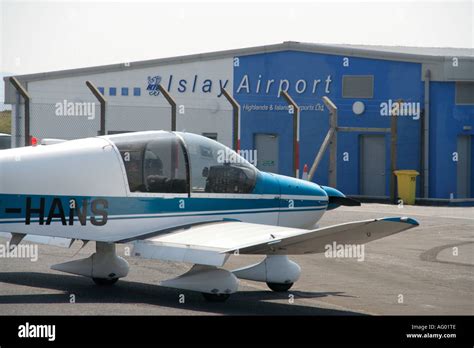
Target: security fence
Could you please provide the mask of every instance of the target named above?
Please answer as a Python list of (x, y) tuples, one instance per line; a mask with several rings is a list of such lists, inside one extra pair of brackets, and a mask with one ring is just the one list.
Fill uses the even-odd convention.
[[(141, 101), (123, 99), (117, 100), (111, 97), (107, 100), (95, 86), (88, 81), (84, 83), (84, 87), (64, 93), (64, 98), (58, 98), (43, 92), (38, 95), (27, 91), (17, 79), (11, 77), (10, 81), (17, 91), (20, 98), (19, 103), (14, 106), (12, 112), (12, 125), (13, 147), (30, 145), (32, 136), (38, 139), (51, 138), (56, 138), (69, 140), (106, 134), (111, 134), (135, 131), (162, 130), (192, 131), (196, 133), (206, 134), (228, 145), (232, 146), (235, 142), (232, 136), (233, 128), (235, 128), (236, 106), (224, 98), (210, 97), (197, 99), (180, 97), (179, 101), (175, 102), (174, 98), (161, 88), (159, 92), (145, 104)], [(210, 124), (213, 129), (208, 129)]]
[(94, 136), (98, 135), (99, 125), (99, 104), (90, 102), (76, 103), (64, 101), (56, 103), (31, 103), (30, 120), (30, 127), (31, 133), (30, 135), (40, 139), (47, 138), (73, 139)]
[[(25, 141), (25, 111), (24, 104), (12, 109), (12, 134), (14, 138), (13, 146), (17, 147), (31, 144), (31, 136), (39, 139), (52, 138), (70, 140), (100, 135), (100, 104), (95, 102), (75, 102), (63, 101), (55, 103), (35, 102), (30, 102), (29, 123), (29, 140)], [(106, 107), (105, 128), (105, 134), (113, 134), (136, 131), (163, 130), (171, 130), (171, 110), (170, 106), (144, 105), (128, 105), (107, 103)], [(232, 145), (232, 109), (219, 107), (188, 107), (184, 105), (177, 105), (176, 131), (191, 131), (196, 133), (208, 135), (230, 146)]]

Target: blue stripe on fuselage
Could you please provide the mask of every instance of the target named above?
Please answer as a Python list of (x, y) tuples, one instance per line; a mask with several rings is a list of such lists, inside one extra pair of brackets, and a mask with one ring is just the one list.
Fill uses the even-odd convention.
[[(173, 198), (151, 197), (95, 197), (73, 196), (29, 195), (22, 195), (0, 194), (0, 220), (7, 219), (12, 220), (2, 222), (24, 222), (26, 215), (27, 199), (30, 199), (30, 209), (40, 209), (41, 198), (44, 198), (44, 215), (47, 219), (55, 199), (60, 201), (66, 219), (68, 219), (71, 203), (75, 204), (77, 209), (82, 212), (83, 203), (87, 203), (86, 215), (89, 219), (92, 214), (91, 203), (98, 199), (107, 201), (107, 211), (109, 219), (117, 219), (124, 214), (130, 218), (163, 217), (178, 215), (185, 215), (189, 216), (255, 213), (276, 212), (289, 210), (284, 206), (280, 207), (281, 200), (273, 198), (241, 198), (237, 199), (227, 198), (211, 198), (179, 197)], [(300, 211), (321, 210), (326, 208), (328, 202), (319, 200), (307, 199), (294, 199), (294, 209)], [(32, 210), (30, 214), (31, 222), (37, 221), (39, 215), (36, 210)], [(60, 212), (56, 203), (55, 213)], [(58, 221), (56, 217), (51, 221)], [(16, 209), (21, 209), (18, 213)]]

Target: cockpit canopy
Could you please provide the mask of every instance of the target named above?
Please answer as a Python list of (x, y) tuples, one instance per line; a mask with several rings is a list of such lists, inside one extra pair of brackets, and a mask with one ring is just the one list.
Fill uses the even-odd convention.
[(253, 191), (256, 181), (257, 169), (234, 151), (224, 145), (205, 137), (191, 133), (157, 131), (153, 132), (143, 132), (115, 135), (107, 137), (118, 147), (126, 170), (129, 187), (131, 192), (167, 193), (249, 193)]

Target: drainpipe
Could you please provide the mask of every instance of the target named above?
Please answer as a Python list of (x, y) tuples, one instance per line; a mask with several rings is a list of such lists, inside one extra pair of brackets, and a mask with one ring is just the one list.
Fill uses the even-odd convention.
[(423, 147), (424, 147), (423, 162), (423, 195), (425, 199), (429, 197), (429, 149), (429, 125), (430, 103), (430, 85), (431, 73), (429, 69), (425, 70), (424, 91), (424, 109), (423, 128), (424, 134), (423, 138), (424, 142)]

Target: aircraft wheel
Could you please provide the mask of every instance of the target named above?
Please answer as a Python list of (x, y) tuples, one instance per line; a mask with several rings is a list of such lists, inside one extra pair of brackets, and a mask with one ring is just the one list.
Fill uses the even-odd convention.
[(225, 302), (230, 296), (230, 294), (216, 294), (206, 293), (202, 293), (203, 297), (209, 302)]
[(273, 291), (278, 292), (285, 292), (289, 290), (293, 285), (293, 283), (270, 283), (266, 282), (267, 286)]
[(96, 284), (100, 286), (109, 286), (113, 285), (117, 282), (119, 278), (110, 278), (112, 279), (104, 278), (92, 278), (92, 279), (95, 283)]

